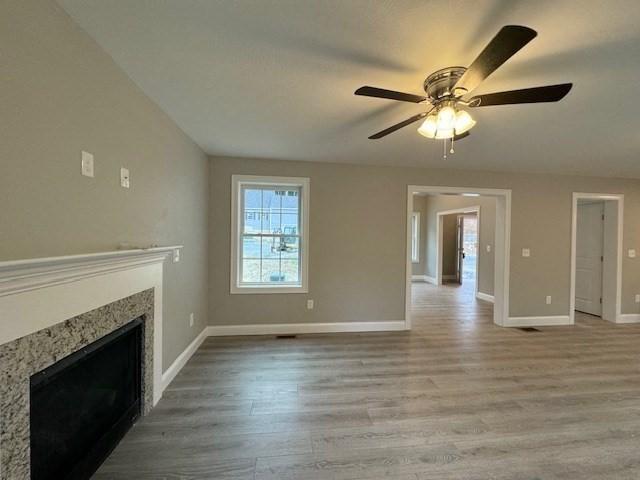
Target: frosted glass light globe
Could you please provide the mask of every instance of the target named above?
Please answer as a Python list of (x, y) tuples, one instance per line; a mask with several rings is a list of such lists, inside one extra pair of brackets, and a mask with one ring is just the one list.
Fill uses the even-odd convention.
[(434, 138), (436, 134), (437, 128), (437, 117), (434, 115), (429, 115), (418, 129), (418, 133), (428, 138)]
[(439, 110), (437, 118), (437, 126), (438, 130), (447, 130), (455, 128), (456, 112), (454, 108), (450, 106), (445, 106)]
[(473, 119), (468, 112), (461, 110), (456, 114), (455, 127), (455, 134), (459, 135), (471, 129), (476, 123)]

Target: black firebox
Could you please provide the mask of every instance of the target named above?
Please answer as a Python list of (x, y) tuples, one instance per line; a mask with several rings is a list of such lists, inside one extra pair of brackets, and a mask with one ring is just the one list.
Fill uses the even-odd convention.
[(72, 480), (89, 479), (111, 452), (140, 415), (142, 403), (141, 398), (143, 320), (138, 318), (82, 349), (70, 355), (31, 377), (30, 404), (30, 438), (31, 480)]

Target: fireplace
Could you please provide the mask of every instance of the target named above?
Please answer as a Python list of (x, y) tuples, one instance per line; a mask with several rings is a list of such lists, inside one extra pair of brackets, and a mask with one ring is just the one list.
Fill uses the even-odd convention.
[[(134, 347), (142, 366), (136, 369), (137, 381), (119, 386), (129, 393), (113, 399), (101, 397), (103, 384), (97, 383), (77, 389), (79, 394), (94, 388), (98, 406), (113, 402), (107, 412), (115, 412), (121, 415), (109, 420), (116, 425), (111, 434), (114, 438), (126, 430), (134, 416), (148, 414), (162, 395), (162, 291), (163, 261), (181, 247), (177, 246), (0, 262), (0, 395), (0, 479), (23, 480), (42, 477), (42, 473), (31, 474), (31, 468), (38, 469), (39, 453), (48, 448), (46, 434), (37, 433), (38, 423), (54, 419), (60, 407), (67, 408), (67, 400), (44, 394), (45, 407), (38, 407), (39, 388), (51, 388), (56, 392), (72, 391), (70, 387), (53, 388), (48, 385), (59, 380), (64, 383), (62, 371), (73, 362), (84, 356), (88, 359), (77, 362), (84, 368), (111, 338), (111, 334), (128, 325), (137, 330), (142, 347)], [(74, 432), (64, 444), (65, 433), (52, 435), (52, 439), (62, 439), (64, 449), (74, 449), (73, 439), (83, 439), (74, 447), (89, 445), (84, 439), (97, 434), (79, 424), (64, 421), (64, 426)], [(104, 451), (76, 451), (76, 460), (84, 454), (100, 458), (110, 447), (104, 447), (107, 437), (98, 443)], [(82, 422), (82, 406), (75, 405), (66, 418)], [(112, 381), (109, 375), (121, 368), (112, 360), (103, 381)], [(66, 450), (55, 457), (67, 461)], [(51, 473), (51, 477), (64, 478), (63, 474)], [(31, 439), (32, 429), (40, 438)], [(93, 380), (101, 377), (97, 376), (84, 379)], [(31, 398), (35, 400), (32, 413)]]
[(141, 414), (142, 408), (142, 390), (143, 318), (137, 318), (39, 372), (32, 375), (30, 382), (30, 459), (32, 480), (67, 479), (89, 479)]

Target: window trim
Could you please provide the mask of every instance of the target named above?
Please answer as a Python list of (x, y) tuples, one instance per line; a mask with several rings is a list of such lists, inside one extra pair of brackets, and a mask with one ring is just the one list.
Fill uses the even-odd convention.
[[(230, 294), (271, 294), (308, 293), (309, 224), (309, 217), (310, 179), (306, 177), (287, 177), (244, 175), (232, 175), (231, 196), (231, 255)], [(240, 218), (242, 201), (241, 197), (242, 187), (248, 185), (266, 185), (301, 188), (300, 203), (300, 285), (285, 284), (280, 286), (271, 284), (262, 286), (258, 285), (243, 286), (239, 284), (240, 261), (239, 254), (239, 243), (241, 236), (239, 229), (242, 223)]]
[[(412, 234), (413, 234), (413, 222), (415, 217), (415, 234), (416, 235), (412, 235), (412, 243), (411, 259), (413, 264), (417, 264), (420, 263), (420, 212), (412, 212)], [(415, 249), (415, 256), (413, 255)]]

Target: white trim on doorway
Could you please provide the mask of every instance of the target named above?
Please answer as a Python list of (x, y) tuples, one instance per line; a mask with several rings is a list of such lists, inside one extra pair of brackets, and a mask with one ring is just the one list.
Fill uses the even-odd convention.
[[(602, 318), (617, 323), (624, 323), (624, 318), (621, 313), (622, 267), (623, 243), (624, 215), (624, 194), (588, 193), (574, 192), (572, 196), (571, 245), (570, 273), (571, 275), (569, 317), (570, 324), (575, 324), (575, 299), (576, 265), (577, 210), (579, 200), (605, 200), (605, 243), (607, 236), (612, 233), (606, 229), (606, 218), (610, 211), (607, 207), (607, 202), (613, 201), (617, 202), (616, 217), (616, 234), (615, 243), (616, 247), (615, 258), (610, 259), (611, 264), (615, 266), (615, 286), (611, 296), (604, 292), (603, 297), (603, 311)], [(605, 263), (607, 259), (607, 252), (605, 248)]]
[[(462, 208), (436, 212), (437, 219), (436, 224), (436, 284), (441, 286), (444, 280), (456, 279), (456, 275), (443, 275), (443, 262), (442, 258), (443, 254), (443, 217), (447, 215), (458, 214), (475, 214), (477, 219), (478, 231), (478, 251), (480, 245), (479, 241), (480, 223), (480, 206), (472, 206)], [(474, 293), (476, 296), (478, 292), (479, 270), (479, 255), (476, 261), (476, 270), (475, 289)]]
[(406, 259), (405, 272), (406, 276), (405, 293), (405, 329), (411, 329), (411, 286), (412, 272), (411, 249), (411, 216), (413, 212), (413, 196), (420, 193), (443, 194), (472, 194), (496, 197), (496, 233), (494, 250), (495, 254), (494, 299), (494, 323), (501, 326), (506, 326), (509, 318), (509, 272), (511, 217), (511, 189), (503, 189), (464, 187), (430, 186), (407, 185), (406, 238)]

